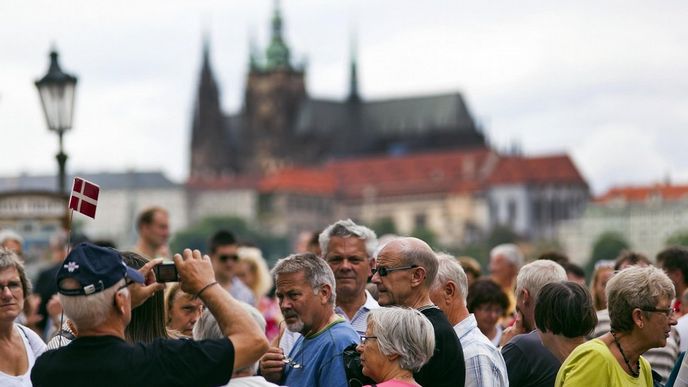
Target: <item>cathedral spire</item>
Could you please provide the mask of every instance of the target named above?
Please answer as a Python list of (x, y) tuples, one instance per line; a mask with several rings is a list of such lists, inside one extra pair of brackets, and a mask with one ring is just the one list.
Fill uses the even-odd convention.
[(284, 41), (282, 34), (282, 28), (283, 24), (279, 4), (279, 0), (275, 0), (273, 16), (271, 22), (271, 30), (272, 32), (271, 41), (267, 49), (266, 55), (267, 59), (267, 69), (272, 70), (280, 68), (290, 68), (290, 54), (289, 49)]
[(350, 56), (349, 79), (349, 91), (348, 102), (360, 102), (360, 96), (358, 88), (357, 61), (357, 46), (356, 37), (352, 35), (351, 41)]

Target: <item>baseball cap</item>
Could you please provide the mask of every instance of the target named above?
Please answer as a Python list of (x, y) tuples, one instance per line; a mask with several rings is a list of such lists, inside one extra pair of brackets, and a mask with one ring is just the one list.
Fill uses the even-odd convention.
[[(88, 295), (102, 291), (114, 285), (122, 279), (128, 279), (138, 283), (144, 283), (144, 277), (136, 270), (127, 266), (123, 261), (119, 252), (115, 249), (97, 246), (86, 242), (78, 245), (72, 249), (65, 259), (57, 274), (57, 285), (59, 293), (69, 296)], [(68, 278), (74, 279), (81, 285), (78, 289), (65, 289), (61, 287), (61, 282)]]

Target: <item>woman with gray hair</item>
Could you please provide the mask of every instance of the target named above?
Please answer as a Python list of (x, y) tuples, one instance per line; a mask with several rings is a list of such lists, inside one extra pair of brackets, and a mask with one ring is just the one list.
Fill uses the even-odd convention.
[(30, 293), (31, 286), (26, 276), (24, 268), (16, 253), (0, 247), (0, 355), (0, 386), (31, 386), (30, 373), (36, 358), (45, 351), (45, 345), (39, 336), (30, 329), (14, 322), (23, 310), (25, 297)]
[(396, 387), (419, 386), (413, 376), (413, 372), (417, 371), (432, 357), (435, 346), (435, 338), (433, 326), (427, 318), (417, 310), (398, 307), (386, 307), (378, 309), (371, 310), (368, 316), (366, 334), (361, 337), (361, 342), (357, 347), (360, 357), (363, 374), (376, 381), (378, 387)]
[(555, 386), (653, 386), (651, 365), (640, 355), (649, 349), (664, 346), (672, 325), (677, 324), (671, 304), (675, 294), (672, 282), (662, 270), (651, 266), (646, 267), (631, 267), (616, 274), (607, 284), (606, 292), (611, 323), (611, 331), (597, 339), (592, 340), (577, 347), (562, 365), (557, 375)]

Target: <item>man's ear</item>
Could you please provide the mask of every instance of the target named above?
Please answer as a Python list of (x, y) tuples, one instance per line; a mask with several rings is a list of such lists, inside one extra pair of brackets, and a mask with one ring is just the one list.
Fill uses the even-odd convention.
[(123, 316), (126, 312), (126, 308), (128, 308), (127, 302), (127, 298), (130, 297), (124, 292), (118, 291), (115, 295), (115, 299), (114, 299), (116, 311)]
[(522, 289), (521, 290), (521, 298), (524, 305), (529, 305), (531, 302), (531, 296), (528, 290), (524, 288)]
[(328, 303), (332, 293), (332, 289), (330, 285), (328, 284), (323, 284), (322, 286), (321, 284), (318, 294), (320, 298), (321, 304), (325, 304)]
[(419, 267), (409, 270), (412, 270), (411, 279), (411, 285), (412, 287), (419, 286), (423, 284), (427, 275), (425, 268), (419, 266)]

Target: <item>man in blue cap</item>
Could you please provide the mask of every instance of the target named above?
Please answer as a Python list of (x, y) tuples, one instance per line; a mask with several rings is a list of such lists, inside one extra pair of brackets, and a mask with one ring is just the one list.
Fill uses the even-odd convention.
[(76, 327), (78, 337), (68, 346), (47, 352), (36, 361), (30, 377), (34, 386), (137, 386), (176, 385), (213, 386), (227, 384), (234, 369), (246, 367), (257, 361), (268, 348), (267, 339), (250, 316), (231, 295), (216, 283), (210, 259), (198, 251), (184, 250), (183, 255), (176, 254), (174, 258), (182, 290), (201, 299), (218, 321), (225, 338), (195, 342), (190, 340), (157, 340), (150, 344), (129, 344), (124, 339), (124, 331), (131, 318), (131, 310), (165, 286), (156, 282), (151, 268), (161, 263), (161, 259), (152, 260), (137, 271), (125, 265), (120, 254), (116, 250), (83, 243), (70, 252), (57, 274), (57, 284), (64, 310)]

